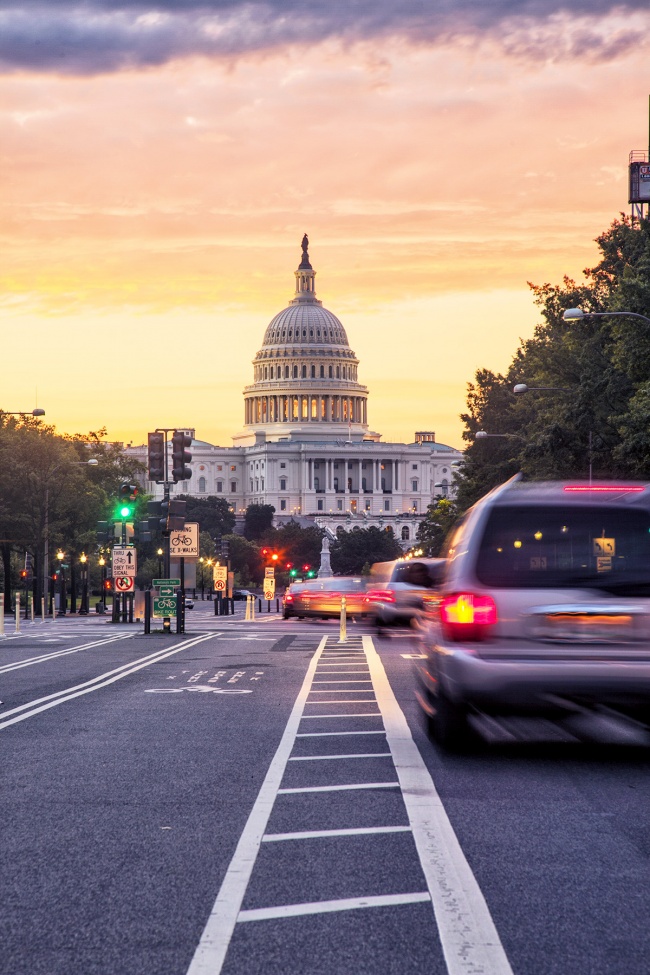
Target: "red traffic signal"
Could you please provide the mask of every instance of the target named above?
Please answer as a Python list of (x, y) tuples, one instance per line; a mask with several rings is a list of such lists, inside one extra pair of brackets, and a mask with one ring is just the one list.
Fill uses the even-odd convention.
[(106, 591), (112, 591), (112, 581), (109, 577), (103, 581), (103, 590)]
[(279, 557), (277, 553), (273, 553), (273, 554), (271, 557), (272, 561), (277, 561)]
[(269, 551), (269, 549), (268, 548), (264, 548), (261, 550), (261, 554), (266, 557), (268, 555)]
[(302, 566), (304, 572), (309, 571), (309, 569), (312, 567), (308, 564), (306, 564)]
[(20, 574), (21, 579), (26, 580), (28, 576), (28, 574), (27, 570), (22, 570), (21, 569)]
[(286, 569), (289, 570), (293, 568), (293, 563), (291, 562), (287, 562), (285, 566)]

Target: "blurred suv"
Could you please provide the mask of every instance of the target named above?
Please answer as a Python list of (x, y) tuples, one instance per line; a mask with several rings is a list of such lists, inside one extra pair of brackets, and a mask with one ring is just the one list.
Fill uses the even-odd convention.
[(471, 715), (478, 712), (489, 717), (505, 714), (540, 713), (563, 719), (587, 710), (614, 709), (648, 724), (650, 717), (650, 484), (613, 482), (601, 483), (522, 482), (519, 475), (481, 499), (469, 510), (450, 538), (438, 605), (424, 639), (425, 659), (418, 661), (419, 697), (433, 735), (445, 748), (464, 748), (472, 739)]
[(283, 615), (285, 619), (294, 616), (299, 618), (312, 617), (328, 618), (340, 616), (343, 596), (346, 599), (346, 616), (365, 616), (368, 611), (365, 582), (362, 578), (342, 577), (334, 577), (293, 584), (288, 588), (283, 599)]
[(425, 611), (428, 605), (435, 602), (438, 588), (444, 572), (445, 560), (441, 558), (415, 558), (385, 563), (376, 563), (371, 570), (371, 579), (366, 596), (370, 613), (379, 628), (403, 624), (411, 624)]

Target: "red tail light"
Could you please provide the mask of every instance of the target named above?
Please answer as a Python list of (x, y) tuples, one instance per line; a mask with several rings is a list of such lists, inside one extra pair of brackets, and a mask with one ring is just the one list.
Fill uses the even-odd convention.
[(379, 601), (389, 603), (395, 603), (395, 596), (393, 592), (388, 590), (381, 590), (369, 590), (366, 594), (366, 600), (369, 602)]
[(453, 641), (479, 641), (487, 638), (489, 634), (489, 627), (494, 625), (499, 621), (495, 601), (490, 596), (463, 592), (453, 594), (443, 598), (440, 603), (440, 618), (444, 635)]
[(290, 594), (289, 594), (285, 596), (285, 602), (293, 602), (294, 600), (294, 596)]

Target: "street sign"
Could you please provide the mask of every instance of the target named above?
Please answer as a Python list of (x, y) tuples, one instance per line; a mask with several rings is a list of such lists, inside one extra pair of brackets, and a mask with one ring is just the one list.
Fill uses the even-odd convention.
[(180, 530), (171, 532), (170, 537), (170, 556), (188, 558), (198, 558), (199, 552), (199, 523), (186, 523), (184, 528)]
[(153, 618), (165, 618), (173, 616), (176, 614), (177, 596), (169, 596), (167, 597), (154, 597), (153, 602)]
[(131, 546), (117, 546), (113, 548), (112, 568), (114, 577), (123, 576), (135, 577), (137, 573), (137, 553), (135, 548)]
[(168, 586), (159, 586), (159, 597), (165, 597), (174, 596), (175, 594), (174, 587)]
[(126, 593), (134, 591), (134, 576), (118, 576), (113, 579), (116, 593)]
[(266, 578), (264, 581), (263, 591), (264, 589), (264, 598), (268, 601), (272, 600), (275, 595), (275, 579)]
[(154, 588), (158, 588), (163, 586), (176, 587), (180, 586), (180, 578), (170, 578), (168, 579), (153, 579), (152, 584)]
[(226, 566), (213, 566), (213, 583), (215, 591), (219, 593), (223, 593), (226, 591), (228, 570)]
[(275, 569), (272, 565), (271, 567), (265, 567), (265, 579), (273, 579), (275, 578), (274, 571), (275, 573)]

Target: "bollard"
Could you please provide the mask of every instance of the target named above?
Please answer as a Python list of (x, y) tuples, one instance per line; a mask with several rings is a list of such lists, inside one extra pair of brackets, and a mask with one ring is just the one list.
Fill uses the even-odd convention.
[(20, 622), (20, 594), (16, 592), (15, 601), (15, 633), (21, 633)]
[(340, 626), (339, 643), (347, 643), (347, 632), (346, 609), (346, 597), (342, 595), (341, 599), (340, 622)]
[(0, 637), (5, 637), (5, 631), (4, 608), (4, 600), (0, 597)]
[(31, 622), (34, 623), (35, 621), (34, 604), (34, 600), (33, 596), (32, 596), (30, 604), (30, 608)]
[(46, 606), (46, 602), (45, 597), (41, 597), (41, 622), (44, 623), (45, 621)]

